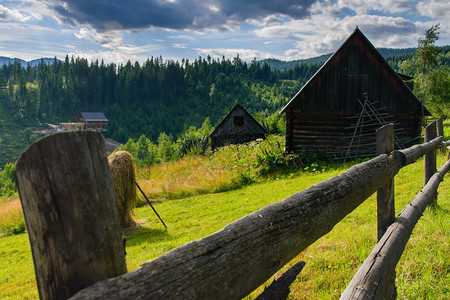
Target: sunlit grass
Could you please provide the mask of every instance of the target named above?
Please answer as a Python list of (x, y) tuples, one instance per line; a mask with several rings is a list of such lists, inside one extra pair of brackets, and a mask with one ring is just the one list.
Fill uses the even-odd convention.
[(0, 238), (0, 299), (38, 299), (38, 294), (31, 251), (27, 234), (20, 234)]
[(22, 209), (20, 204), (20, 200), (16, 198), (17, 199), (5, 200), (0, 202), (0, 236), (15, 234), (19, 233), (23, 233), (25, 229), (24, 217), (23, 216)]
[(235, 176), (232, 171), (220, 168), (218, 165), (213, 165), (208, 157), (204, 156), (187, 156), (182, 159), (174, 162), (156, 164), (148, 168), (138, 170), (137, 180), (140, 185), (146, 192), (148, 197), (154, 199), (169, 199), (182, 198), (190, 195), (201, 194), (222, 189), (226, 190), (228, 186), (232, 185)]
[[(290, 299), (339, 299), (340, 295), (376, 244), (377, 231), (376, 214), (376, 195), (373, 195), (359, 207), (337, 224), (331, 232), (314, 243), (294, 259), (263, 286), (259, 288), (247, 298), (252, 299), (264, 290), (264, 286), (269, 285), (273, 279), (277, 278), (291, 266), (302, 260), (306, 262), (305, 267), (291, 286)], [(449, 299), (450, 295), (448, 274), (450, 258), (449, 244), (450, 214), (450, 186), (447, 182), (450, 178), (448, 173), (439, 188), (438, 208), (434, 210), (427, 209), (415, 228), (396, 270), (397, 274), (396, 282), (398, 299)], [(423, 186), (423, 158), (419, 161), (402, 169), (395, 180), (396, 215), (414, 198)], [(441, 154), (438, 158), (438, 168), (443, 165), (446, 157)]]
[[(322, 173), (299, 173), (292, 177), (267, 180), (258, 182), (240, 189), (223, 192), (200, 194), (168, 201), (160, 200), (152, 203), (169, 228), (166, 230), (148, 205), (137, 208), (134, 217), (140, 225), (135, 229), (126, 231), (127, 241), (127, 252), (126, 259), (129, 272), (143, 263), (186, 243), (211, 234), (238, 219), (269, 204), (280, 201), (292, 194), (319, 182), (337, 175), (347, 169), (348, 165)], [(328, 234), (306, 249), (265, 284), (248, 296), (249, 300), (255, 298), (274, 278), (278, 278), (291, 265), (302, 259), (306, 262), (306, 266), (291, 286), (291, 299), (337, 299), (376, 243), (376, 202), (374, 194), (344, 219)], [(397, 269), (398, 299), (450, 299), (448, 275), (450, 257), (448, 253), (450, 188), (447, 174), (439, 189), (439, 208), (435, 211), (427, 210), (416, 227)], [(34, 274), (34, 270), (27, 234), (0, 237), (0, 299), (18, 299), (37, 298), (37, 291)], [(423, 158), (401, 170), (395, 179), (396, 209), (397, 215), (423, 187)], [(192, 157), (179, 165), (179, 174), (189, 174), (188, 168), (191, 164), (199, 172), (211, 166), (197, 157)], [(137, 176), (147, 194), (152, 194), (150, 187), (145, 185), (145, 174)], [(438, 168), (443, 165), (445, 155), (439, 155)], [(155, 171), (151, 171), (149, 179), (161, 176)], [(191, 185), (195, 186), (196, 180), (192, 178)]]
[(138, 169), (137, 176), (138, 183), (145, 191), (149, 198), (158, 200), (165, 199), (177, 199), (193, 195), (198, 195), (208, 193), (216, 193), (241, 188), (242, 186), (260, 179), (259, 172), (261, 170), (253, 165), (256, 160), (256, 156), (264, 150), (284, 142), (282, 137), (278, 136), (269, 136), (266, 140), (262, 140), (243, 145), (231, 145), (217, 149), (214, 153), (210, 153), (206, 156), (194, 155), (188, 155), (179, 160), (165, 163), (155, 164), (149, 167)]

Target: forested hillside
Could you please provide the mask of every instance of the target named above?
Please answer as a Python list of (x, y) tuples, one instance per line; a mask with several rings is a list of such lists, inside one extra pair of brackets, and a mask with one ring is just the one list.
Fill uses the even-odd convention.
[(312, 75), (318, 67), (305, 74), (273, 71), (268, 65), (255, 62), (248, 64), (238, 58), (231, 60), (216, 60), (200, 58), (192, 62), (185, 60), (181, 62), (165, 61), (161, 58), (150, 58), (143, 64), (129, 62), (125, 65), (105, 64), (97, 61), (89, 63), (85, 58), (67, 58), (63, 61), (56, 60), (51, 64), (42, 63), (35, 67), (22, 68), (18, 62), (3, 66), (0, 78), (0, 84), (7, 87), (7, 99), (16, 109), (15, 118), (24, 122), (36, 121), (56, 123), (62, 121), (74, 120), (80, 111), (103, 111), (109, 120), (108, 135), (121, 142), (125, 142), (130, 136), (136, 138), (143, 134), (155, 141), (161, 131), (175, 137), (191, 125), (199, 127), (208, 116), (214, 126), (238, 101), (253, 114), (258, 113), (261, 119), (276, 113), (297, 92), (305, 78)]
[[(327, 56), (323, 56), (292, 65), (274, 60), (245, 62), (238, 57), (231, 60), (224, 59), (199, 58), (193, 61), (183, 59), (181, 62), (165, 60), (161, 57), (152, 57), (142, 64), (129, 62), (124, 65), (108, 64), (96, 61), (90, 62), (83, 58), (67, 57), (62, 61), (55, 58), (51, 64), (43, 60), (36, 66), (28, 65), (24, 68), (19, 61), (3, 65), (0, 74), (0, 83), (6, 104), (10, 109), (15, 121), (22, 124), (24, 128), (45, 122), (54, 123), (74, 121), (80, 111), (103, 111), (109, 120), (107, 136), (124, 143), (131, 137), (136, 140), (143, 135), (155, 142), (163, 131), (174, 140), (191, 126), (199, 128), (208, 117), (214, 127), (229, 111), (236, 103), (240, 103), (260, 121), (264, 120), (274, 133), (284, 133), (279, 125), (283, 122), (277, 112), (288, 102), (319, 68)], [(400, 70), (405, 61), (412, 61), (413, 55), (409, 49), (399, 52), (394, 50), (385, 52), (387, 60), (395, 70)], [(449, 47), (438, 47), (439, 65), (448, 65)]]

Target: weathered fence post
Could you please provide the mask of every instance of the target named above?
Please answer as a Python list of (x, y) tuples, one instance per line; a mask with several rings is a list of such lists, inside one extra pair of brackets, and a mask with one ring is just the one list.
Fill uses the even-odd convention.
[[(388, 228), (395, 220), (395, 208), (394, 177), (383, 186), (377, 190), (377, 242), (381, 239)], [(388, 154), (395, 150), (394, 141), (394, 124), (388, 124), (376, 130), (376, 155), (384, 154)], [(386, 275), (389, 276), (384, 294), (384, 299), (396, 299), (396, 294), (395, 280), (396, 274), (394, 270)]]
[[(437, 136), (444, 136), (444, 131), (443, 120), (444, 119), (440, 118), (436, 121), (437, 127)], [(441, 145), (439, 148), (439, 152), (440, 154), (445, 152), (445, 148), (444, 145)]]
[[(135, 270), (116, 277), (98, 282), (74, 295), (71, 299), (214, 299), (242, 299), (266, 281), (282, 267), (310, 245), (327, 233), (339, 222), (388, 181), (394, 177), (402, 167), (412, 163), (429, 151), (442, 143), (443, 138), (439, 137), (428, 143), (397, 151), (393, 151), (390, 155), (382, 154), (369, 161), (354, 166), (339, 175), (298, 192), (280, 202), (274, 203), (237, 220), (215, 233), (179, 247), (143, 264)], [(376, 292), (385, 291), (384, 285), (378, 289), (375, 285)], [(376, 257), (385, 259), (394, 258), (390, 255)], [(383, 281), (389, 278), (383, 271)]]
[(444, 136), (444, 132), (443, 119), (441, 118), (440, 117), (437, 121), (437, 136)]
[(47, 137), (33, 144), (22, 155), (17, 164), (15, 174), (31, 245), (40, 299), (66, 299), (82, 289), (98, 281), (126, 273), (126, 267), (121, 229), (115, 201), (110, 170), (107, 161), (104, 140), (100, 134), (93, 132), (66, 132)]
[[(394, 195), (394, 177), (385, 185), (377, 190), (377, 206), (378, 236), (379, 241), (383, 235), (388, 227), (394, 222), (395, 218)], [(384, 154), (390, 154), (394, 149), (394, 124), (388, 124), (376, 130), (376, 136), (377, 146), (376, 153), (377, 155)]]
[[(432, 176), (436, 173), (436, 150), (434, 149), (425, 154), (424, 157), (424, 178), (425, 176), (424, 184), (428, 184), (427, 183)], [(437, 137), (436, 130), (436, 122), (434, 122), (430, 124), (425, 128), (425, 142), (428, 142), (432, 140)], [(437, 197), (435, 197), (430, 203), (431, 208), (432, 207), (436, 207), (434, 206), (437, 205)]]

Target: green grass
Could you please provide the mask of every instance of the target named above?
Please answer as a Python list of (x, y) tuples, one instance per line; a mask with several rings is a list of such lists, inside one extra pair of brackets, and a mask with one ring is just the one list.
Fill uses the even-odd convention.
[[(340, 173), (346, 169), (337, 169), (322, 173), (301, 174), (292, 178), (275, 179), (261, 183), (256, 183), (238, 190), (221, 193), (198, 195), (181, 199), (155, 202), (154, 206), (167, 225), (168, 231), (164, 228), (150, 207), (144, 206), (137, 208), (135, 218), (141, 225), (135, 229), (127, 231), (127, 262), (128, 270), (134, 270), (141, 264), (190, 241), (209, 235), (241, 217), (271, 203), (279, 201), (296, 192)], [(291, 265), (302, 259), (306, 262), (306, 266), (291, 286), (291, 299), (337, 299), (359, 267), (376, 243), (376, 196), (372, 196), (342, 221), (329, 233), (300, 254), (265, 284), (280, 276)], [(450, 258), (448, 253), (450, 190), (447, 175), (439, 190), (440, 194), (438, 202), (440, 207), (435, 211), (427, 210), (419, 222), (408, 244), (406, 251), (397, 267), (397, 282), (399, 299), (450, 299), (448, 273)], [(18, 299), (37, 298), (33, 264), (27, 234), (0, 237), (0, 299)], [(402, 169), (396, 177), (396, 210), (397, 214), (408, 204), (423, 185), (423, 158), (416, 163)], [(246, 298), (253, 299), (263, 291), (263, 285)], [(444, 156), (440, 155), (438, 167), (443, 164)]]
[[(291, 262), (289, 266), (301, 260), (306, 261), (306, 266), (291, 286), (291, 299), (337, 299), (376, 244), (376, 195), (373, 195), (354, 211), (340, 222), (331, 232), (317, 241)], [(449, 214), (450, 196), (449, 183), (444, 181), (439, 188), (439, 208), (435, 211), (427, 210), (416, 227), (411, 237), (404, 253), (397, 267), (397, 277), (396, 282), (398, 295), (398, 299), (449, 299), (450, 295), (448, 274), (450, 258), (448, 245), (450, 224)], [(400, 212), (413, 198), (420, 190), (423, 185), (423, 158), (416, 163), (406, 167), (400, 171), (395, 180), (396, 214)], [(261, 287), (248, 298), (252, 298), (262, 291)], [(439, 166), (443, 165), (443, 156), (441, 156)], [(447, 173), (446, 180), (450, 178)], [(286, 266), (282, 271), (288, 270)], [(280, 276), (281, 272), (274, 277)]]

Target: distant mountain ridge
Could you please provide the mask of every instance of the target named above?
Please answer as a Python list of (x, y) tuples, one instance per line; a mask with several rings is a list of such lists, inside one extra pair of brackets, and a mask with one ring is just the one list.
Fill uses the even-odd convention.
[[(258, 61), (261, 63), (266, 63), (274, 70), (278, 70), (282, 71), (285, 70), (294, 69), (296, 65), (300, 64), (304, 64), (308, 65), (312, 64), (321, 65), (328, 60), (328, 58), (334, 53), (330, 53), (315, 57), (304, 59), (289, 61), (284, 61), (276, 59), (266, 59)], [(29, 61), (28, 62), (22, 59), (16, 58), (12, 58), (0, 56), (0, 67), (6, 64), (13, 63), (17, 60), (21, 63), (22, 67), (26, 67), (28, 63), (31, 66), (37, 66), (43, 59), (46, 64), (52, 64), (55, 58), (41, 58)], [(386, 58), (390, 56), (403, 55), (410, 55), (414, 54), (417, 48), (379, 48), (377, 49), (382, 56)]]
[[(306, 59), (295, 60), (291, 61), (284, 61), (276, 59), (265, 59), (260, 61), (260, 63), (266, 63), (273, 69), (282, 71), (287, 70), (294, 69), (296, 65), (306, 64), (307, 65), (313, 64), (316, 65), (321, 65), (326, 62), (333, 53), (330, 53), (319, 56)], [(377, 48), (381, 55), (385, 58), (392, 56), (405, 55), (413, 55), (417, 48), (404, 48), (400, 49), (394, 48)]]
[(26, 61), (22, 59), (18, 58), (12, 58), (1, 56), (0, 57), (0, 67), (6, 64), (13, 64), (16, 62), (14, 61), (19, 61), (22, 67), (27, 67), (28, 64), (33, 67), (39, 65), (39, 62), (40, 64), (42, 60), (47, 64), (51, 64), (53, 63), (55, 58), (43, 58), (35, 59), (30, 61)]

